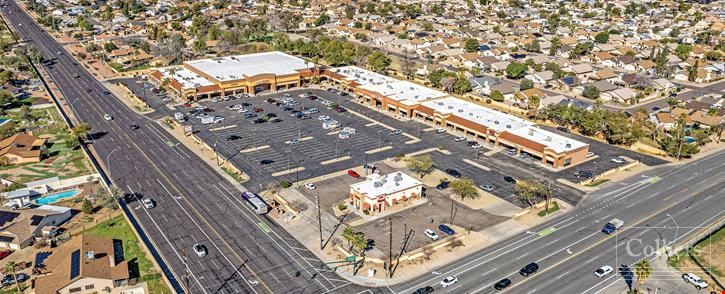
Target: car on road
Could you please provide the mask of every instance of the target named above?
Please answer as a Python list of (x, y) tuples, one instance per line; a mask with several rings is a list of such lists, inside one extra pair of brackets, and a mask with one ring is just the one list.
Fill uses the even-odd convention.
[(509, 176), (504, 176), (503, 179), (504, 181), (514, 184), (517, 182), (513, 177)]
[(18, 282), (21, 283), (29, 279), (29, 275), (22, 273), (17, 273), (14, 278), (12, 274), (8, 274), (3, 277), (2, 281), (2, 285), (5, 286), (9, 286), (15, 284), (15, 282), (16, 278)]
[(448, 235), (454, 235), (455, 233), (455, 231), (451, 228), (448, 226), (444, 224), (440, 224), (438, 227), (440, 231)]
[(358, 173), (353, 170), (349, 170), (348, 169), (347, 174), (350, 176), (354, 178), (358, 178), (361, 176)]
[(458, 178), (462, 176), (461, 175), (457, 170), (448, 168), (450, 169), (445, 169), (445, 173), (454, 177), (454, 178)]
[(625, 163), (625, 160), (623, 158), (619, 157), (614, 157), (616, 158), (611, 158), (610, 160), (612, 163), (621, 164)]
[(155, 207), (155, 203), (152, 199), (148, 198), (146, 198), (141, 201), (146, 209), (151, 209)]
[(309, 190), (315, 190), (316, 188), (316, 186), (312, 183), (306, 183), (304, 184), (305, 188), (307, 188)]
[(300, 139), (298, 138), (292, 138), (294, 139), (287, 140), (283, 143), (291, 145), (296, 144), (300, 142)]
[(494, 289), (496, 290), (500, 290), (504, 289), (510, 285), (512, 283), (510, 279), (506, 278), (503, 279), (494, 284)]
[(425, 286), (427, 287), (420, 288), (413, 292), (413, 294), (429, 294), (434, 292), (434, 288), (430, 286)]
[(93, 91), (91, 90), (93, 89), (88, 88), (84, 91), (89, 92)]
[(436, 189), (441, 190), (445, 190), (443, 189), (449, 188), (447, 187), (451, 184), (450, 183), (449, 181), (443, 181), (439, 183), (436, 187)]
[(134, 130), (138, 129), (139, 127), (138, 125), (134, 124), (130, 124), (129, 127), (129, 129)]
[(424, 232), (425, 235), (434, 241), (438, 240), (439, 238), (439, 236), (433, 231), (429, 229), (426, 229)]
[(614, 218), (605, 224), (602, 229), (601, 232), (609, 235), (615, 232), (621, 228), (624, 224), (624, 222), (618, 218)]
[(519, 273), (524, 276), (526, 277), (537, 272), (539, 268), (538, 264), (534, 262), (528, 264), (521, 269)]
[(493, 185), (487, 184), (482, 184), (478, 187), (487, 192), (491, 192), (496, 188)]
[(395, 130), (392, 130), (388, 133), (391, 135), (397, 135), (402, 134), (402, 130), (398, 129), (393, 129)]
[(108, 114), (104, 114), (104, 118), (106, 121), (110, 121), (114, 119), (113, 118), (112, 116)]
[(652, 107), (652, 111), (655, 112), (659, 111), (661, 109), (658, 107)]
[(462, 137), (457, 137), (453, 140), (456, 142), (461, 142), (466, 140), (466, 137), (460, 136)]
[(202, 257), (206, 256), (208, 252), (208, 251), (205, 245), (197, 243), (192, 246), (193, 247), (193, 251), (195, 252), (197, 256)]
[(323, 121), (327, 121), (331, 119), (329, 116), (325, 115), (322, 115), (318, 117), (318, 120)]
[(708, 287), (708, 284), (698, 276), (693, 273), (687, 273), (682, 275), (683, 280), (688, 283), (693, 284), (697, 290), (703, 289)]
[(445, 278), (441, 281), (440, 285), (445, 288), (446, 287), (450, 286), (458, 282), (458, 279), (454, 276), (450, 276)]
[(266, 165), (274, 163), (274, 160), (266, 159), (262, 160), (260, 162), (261, 165)]
[(80, 78), (80, 75), (76, 73), (72, 76), (75, 78)]
[(613, 272), (613, 268), (611, 266), (607, 265), (606, 265), (604, 266), (603, 266), (594, 271), (594, 275), (600, 278), (602, 278), (609, 274)]

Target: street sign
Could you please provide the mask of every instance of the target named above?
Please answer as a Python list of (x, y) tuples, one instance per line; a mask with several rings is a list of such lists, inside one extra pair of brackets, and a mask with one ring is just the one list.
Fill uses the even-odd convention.
[(348, 262), (355, 262), (356, 258), (356, 256), (354, 255), (352, 256), (350, 256), (346, 257), (345, 261)]

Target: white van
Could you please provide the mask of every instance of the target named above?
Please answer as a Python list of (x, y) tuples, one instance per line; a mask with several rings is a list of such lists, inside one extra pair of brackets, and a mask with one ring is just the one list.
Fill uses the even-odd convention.
[(322, 123), (323, 129), (327, 130), (336, 128), (339, 126), (339, 122), (335, 120), (328, 120), (330, 121), (325, 121)]

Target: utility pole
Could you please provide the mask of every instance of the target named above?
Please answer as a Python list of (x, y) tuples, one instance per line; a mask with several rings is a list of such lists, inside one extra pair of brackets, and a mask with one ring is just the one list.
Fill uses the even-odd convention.
[(454, 207), (454, 201), (455, 200), (451, 199), (450, 217), (449, 225), (450, 223), (452, 226), (453, 221)]
[(388, 278), (391, 278), (392, 254), (392, 247), (393, 241), (392, 243), (393, 230), (393, 226), (392, 217), (389, 217), (389, 257), (388, 264), (386, 268)]

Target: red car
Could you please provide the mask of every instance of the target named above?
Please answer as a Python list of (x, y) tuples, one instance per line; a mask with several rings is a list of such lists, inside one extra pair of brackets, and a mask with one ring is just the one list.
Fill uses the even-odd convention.
[(256, 107), (254, 109), (253, 107), (253, 112), (257, 113), (259, 112), (263, 112), (264, 110), (262, 108)]
[(189, 103), (184, 103), (183, 106), (186, 107), (190, 107), (193, 106)]
[(353, 170), (348, 170), (347, 172), (349, 176), (353, 177), (354, 178), (358, 178), (361, 176), (358, 173)]
[(0, 260), (1, 260), (8, 256), (13, 252), (9, 250), (4, 250), (6, 251), (1, 251), (0, 254)]

